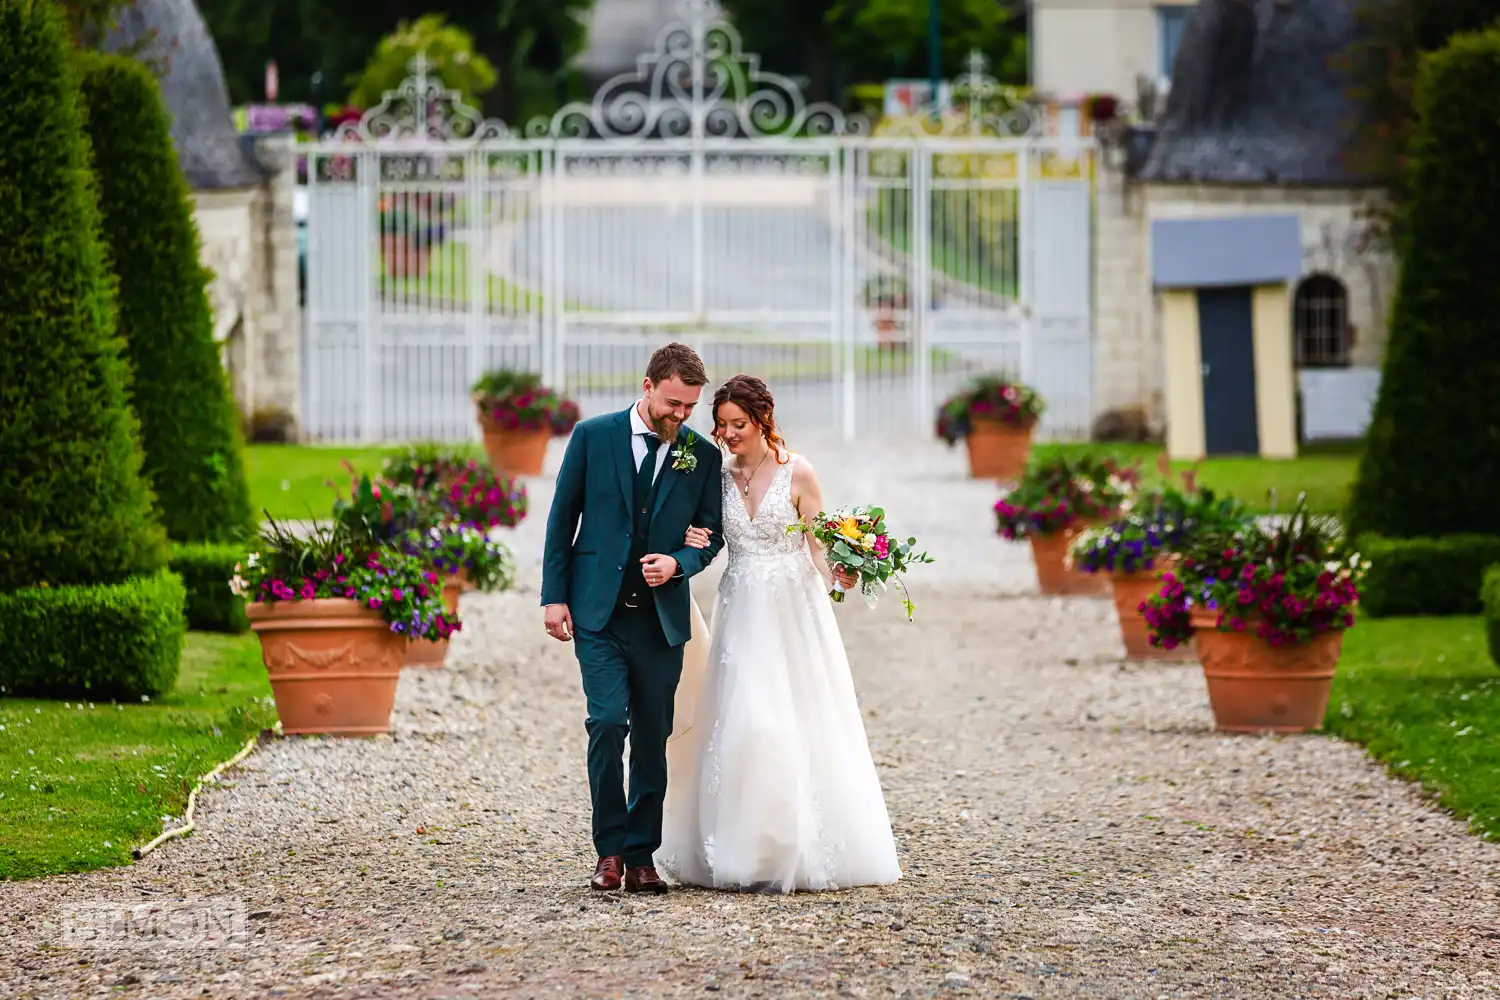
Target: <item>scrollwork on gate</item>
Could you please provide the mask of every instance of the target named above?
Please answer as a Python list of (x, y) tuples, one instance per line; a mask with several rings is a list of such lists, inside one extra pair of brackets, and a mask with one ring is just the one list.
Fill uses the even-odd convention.
[(939, 138), (986, 137), (1019, 138), (1039, 136), (1045, 131), (1045, 114), (1035, 103), (1023, 97), (1018, 89), (1001, 84), (990, 74), (988, 60), (981, 52), (974, 51), (969, 54), (966, 72), (951, 82), (955, 107), (945, 113), (935, 102), (906, 117), (888, 119), (880, 130), (886, 135), (916, 138)]
[(440, 78), (430, 73), (431, 65), (424, 51), (418, 53), (407, 65), (412, 74), (394, 90), (385, 91), (381, 102), (368, 110), (358, 120), (345, 123), (334, 133), (337, 140), (364, 144), (413, 140), (432, 140), (470, 142), (513, 137), (514, 133), (502, 120), (485, 118), (481, 112), (465, 103), (460, 92), (445, 87)]
[(764, 138), (860, 134), (869, 130), (867, 122), (825, 102), (808, 103), (797, 85), (787, 77), (760, 69), (760, 56), (744, 52), (739, 32), (723, 19), (717, 0), (678, 0), (682, 20), (666, 26), (658, 36), (654, 50), (639, 59), (636, 71), (618, 76), (602, 85), (590, 101), (569, 103), (552, 115), (535, 119), (525, 129), (534, 138)]

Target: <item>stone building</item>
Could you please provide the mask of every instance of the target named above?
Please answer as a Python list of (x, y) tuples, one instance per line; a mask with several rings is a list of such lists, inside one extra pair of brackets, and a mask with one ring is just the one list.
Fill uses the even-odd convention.
[(1201, 0), (1187, 20), (1164, 113), (1136, 145), (1119, 133), (1105, 143), (1107, 152), (1099, 183), (1096, 279), (1100, 409), (1145, 405), (1158, 424), (1166, 421), (1165, 376), (1160, 301), (1151, 278), (1152, 227), (1163, 220), (1210, 219), (1229, 222), (1249, 216), (1293, 216), (1301, 226), (1302, 273), (1292, 282), (1289, 325), (1301, 399), (1304, 438), (1348, 437), (1362, 433), (1378, 382), (1389, 301), (1395, 287), (1396, 261), (1367, 221), (1367, 211), (1379, 194), (1352, 169), (1347, 156), (1358, 114), (1336, 60), (1356, 38), (1354, 0)]
[(139, 0), (127, 8), (108, 46), (115, 50), (139, 51), (164, 69), (161, 81), (179, 161), (193, 193), (203, 264), (214, 273), (209, 292), (215, 318), (214, 336), (223, 347), (237, 401), (244, 415), (275, 416), (295, 425), (299, 404), (300, 318), (296, 229), (292, 206), (296, 183), (294, 149), (290, 137), (242, 137), (235, 131), (218, 51), (193, 0)]

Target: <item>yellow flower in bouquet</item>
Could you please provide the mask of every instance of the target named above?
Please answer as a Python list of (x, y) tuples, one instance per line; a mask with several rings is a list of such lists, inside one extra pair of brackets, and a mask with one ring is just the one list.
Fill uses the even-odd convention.
[(853, 541), (859, 541), (861, 537), (860, 525), (858, 519), (854, 517), (847, 517), (840, 522), (837, 533)]

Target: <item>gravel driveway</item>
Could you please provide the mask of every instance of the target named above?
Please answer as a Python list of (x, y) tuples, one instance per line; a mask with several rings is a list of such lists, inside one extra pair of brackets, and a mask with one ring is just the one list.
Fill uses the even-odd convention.
[[(993, 488), (964, 479), (961, 453), (930, 446), (893, 458), (809, 446), (832, 503), (878, 499), (941, 560), (913, 579), (918, 621), (908, 625), (893, 602), (872, 612), (852, 603), (840, 611), (907, 875), (897, 887), (789, 897), (683, 891), (652, 900), (590, 893), (582, 705), (571, 650), (546, 639), (535, 604), (546, 485), (533, 485), (534, 515), (516, 535), (524, 569), (519, 592), (464, 600), (468, 626), (454, 644), (448, 670), (403, 675), (394, 736), (363, 741), (283, 740), (264, 747), (200, 802), (198, 835), (165, 846), (131, 868), (0, 886), (0, 996), (307, 997), (903, 996), (1082, 997), (1500, 997), (1500, 846), (1481, 842), (1346, 746), (1325, 738), (1250, 738), (1215, 735), (1197, 668), (1123, 666), (1108, 602), (1036, 598), (1028, 555), (989, 532)], [(62, 916), (67, 903), (213, 900), (247, 913), (245, 947), (138, 951), (64, 947)]]

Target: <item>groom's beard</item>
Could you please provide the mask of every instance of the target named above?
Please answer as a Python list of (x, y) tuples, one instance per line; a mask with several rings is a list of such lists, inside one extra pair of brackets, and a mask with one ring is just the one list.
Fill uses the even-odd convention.
[(681, 423), (666, 417), (651, 413), (649, 422), (654, 433), (663, 441), (667, 443), (673, 443), (681, 427)]

